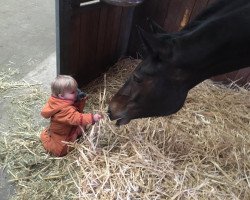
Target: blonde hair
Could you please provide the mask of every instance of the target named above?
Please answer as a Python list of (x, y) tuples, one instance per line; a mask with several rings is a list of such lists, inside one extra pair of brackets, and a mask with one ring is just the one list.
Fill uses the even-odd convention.
[(55, 79), (51, 84), (51, 89), (52, 95), (58, 97), (59, 94), (64, 94), (64, 92), (72, 90), (77, 90), (78, 85), (75, 79), (72, 77), (68, 75), (58, 75)]

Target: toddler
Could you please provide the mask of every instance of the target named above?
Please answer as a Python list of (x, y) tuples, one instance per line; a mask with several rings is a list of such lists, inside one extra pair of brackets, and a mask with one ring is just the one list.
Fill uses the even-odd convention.
[(100, 114), (82, 113), (86, 100), (86, 97), (79, 99), (77, 97), (78, 85), (75, 79), (70, 76), (66, 75), (59, 75), (51, 84), (51, 90), (52, 94), (44, 107), (41, 112), (41, 115), (45, 118), (50, 118), (50, 123), (49, 127), (42, 132), (40, 137), (43, 145), (46, 150), (50, 153), (56, 156), (63, 156), (67, 154), (70, 149), (67, 144), (66, 144), (61, 141), (73, 142), (83, 134), (79, 125), (84, 127), (89, 124), (93, 124), (99, 121), (102, 117)]

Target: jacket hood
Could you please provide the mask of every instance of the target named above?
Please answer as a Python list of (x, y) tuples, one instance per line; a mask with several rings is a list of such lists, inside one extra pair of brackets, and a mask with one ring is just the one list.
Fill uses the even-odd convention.
[(70, 100), (67, 100), (61, 99), (51, 96), (48, 101), (44, 107), (41, 112), (41, 115), (45, 118), (49, 118), (56, 114), (58, 112), (63, 108), (70, 105), (73, 105), (74, 102)]

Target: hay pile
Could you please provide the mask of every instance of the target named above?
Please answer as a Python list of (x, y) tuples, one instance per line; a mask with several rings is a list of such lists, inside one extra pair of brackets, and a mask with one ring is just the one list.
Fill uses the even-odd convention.
[[(34, 121), (34, 111), (38, 112), (45, 102), (48, 95), (37, 86), (30, 87), (30, 95), (21, 95), (11, 101), (17, 105), (16, 110), (17, 115), (12, 113), (12, 119), (16, 125), (3, 132), (0, 143), (1, 153), (0, 162), (7, 167), (11, 181), (15, 183), (17, 188), (16, 199), (126, 199), (246, 199), (250, 199), (250, 107), (249, 92), (241, 87), (234, 90), (213, 85), (210, 81), (206, 81), (192, 90), (189, 94), (184, 108), (176, 114), (169, 117), (140, 119), (132, 121), (129, 125), (117, 127), (106, 118), (98, 124), (90, 128), (84, 137), (77, 143), (71, 144), (76, 149), (64, 158), (56, 158), (46, 155), (39, 141), (40, 131), (46, 123), (38, 120)], [(120, 86), (139, 61), (127, 59), (121, 61), (107, 73), (106, 77), (96, 80), (84, 88), (90, 98), (85, 111), (105, 112), (107, 108), (107, 102)]]

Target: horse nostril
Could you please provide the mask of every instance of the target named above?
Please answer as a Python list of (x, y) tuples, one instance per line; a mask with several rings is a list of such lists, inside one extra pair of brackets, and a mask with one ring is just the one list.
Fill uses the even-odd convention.
[(107, 111), (107, 114), (110, 118), (111, 114), (111, 110), (109, 108)]
[(113, 120), (114, 119), (112, 113), (110, 109), (108, 109), (107, 112), (107, 114), (110, 120)]

